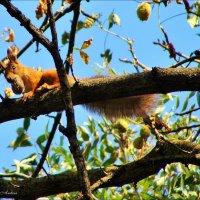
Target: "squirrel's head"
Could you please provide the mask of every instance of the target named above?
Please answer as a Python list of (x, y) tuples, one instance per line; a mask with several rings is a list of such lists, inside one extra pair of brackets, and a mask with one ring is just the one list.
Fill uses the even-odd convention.
[(9, 81), (9, 78), (12, 77), (12, 74), (17, 74), (19, 69), (20, 63), (17, 58), (17, 54), (19, 50), (18, 49), (16, 46), (12, 46), (8, 48), (7, 53), (7, 58), (8, 58), (6, 63), (4, 62), (0, 62), (0, 66), (4, 71), (5, 78)]

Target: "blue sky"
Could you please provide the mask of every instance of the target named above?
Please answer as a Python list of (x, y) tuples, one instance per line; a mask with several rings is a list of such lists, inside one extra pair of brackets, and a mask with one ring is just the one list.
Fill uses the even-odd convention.
[[(146, 22), (140, 22), (136, 15), (136, 9), (139, 4), (135, 1), (91, 1), (88, 3), (84, 1), (81, 6), (88, 14), (97, 13), (103, 14), (100, 20), (107, 28), (107, 19), (112, 10), (121, 18), (121, 25), (113, 27), (112, 31), (126, 38), (134, 39), (134, 49), (138, 59), (146, 65), (150, 67), (158, 66), (163, 67), (167, 67), (174, 63), (173, 59), (169, 59), (168, 53), (163, 51), (160, 47), (153, 45), (153, 41), (162, 40), (163, 36), (158, 25), (158, 6), (154, 7), (150, 20)], [(90, 48), (86, 50), (91, 58), (89, 65), (85, 65), (82, 61), (77, 50), (74, 54), (74, 68), (75, 76), (80, 77), (89, 77), (95, 75), (93, 68), (103, 63), (100, 55), (106, 48), (110, 48), (113, 54), (113, 59), (110, 65), (118, 73), (122, 75), (123, 71), (134, 72), (133, 66), (119, 62), (118, 58), (125, 58), (132, 59), (128, 49), (128, 45), (123, 41), (109, 34), (105, 44), (106, 33), (99, 29), (97, 23), (93, 28), (81, 30), (77, 35), (76, 40), (75, 47), (80, 47), (83, 41), (93, 37), (93, 43)], [(199, 28), (192, 29), (186, 21), (186, 15), (182, 15), (165, 22), (163, 26), (167, 32), (170, 40), (175, 46), (177, 50), (187, 55), (199, 48), (199, 37), (195, 34), (199, 33)], [(1, 166), (10, 167), (14, 159), (20, 159), (27, 155), (32, 151), (36, 151), (36, 148), (24, 148), (14, 151), (6, 148), (11, 141), (16, 137), (16, 129), (23, 124), (23, 119), (0, 124), (0, 141), (4, 141), (0, 143), (0, 160)], [(15, 43), (20, 49), (32, 38), (29, 34), (15, 19), (10, 16), (2, 6), (0, 6), (0, 34), (5, 27), (14, 29), (15, 35)], [(54, 67), (53, 60), (45, 48), (40, 45), (41, 50), (35, 54), (35, 45), (32, 45), (19, 59), (22, 63), (28, 66), (35, 67), (41, 66), (43, 70)], [(12, 1), (20, 10), (24, 12), (27, 17), (31, 18), (32, 23), (39, 27), (42, 21), (35, 18), (35, 11), (38, 1), (21, 1)], [(28, 132), (34, 142), (38, 135), (42, 134), (45, 130), (45, 126), (48, 122), (52, 123), (51, 119), (42, 116), (36, 121), (32, 120), (30, 129)], [(63, 19), (58, 21), (57, 26), (57, 30), (59, 37), (61, 53), (64, 60), (67, 51), (67, 46), (62, 46), (61, 41), (61, 34), (65, 31), (70, 31), (70, 22), (72, 15), (68, 14)], [(160, 12), (160, 22), (175, 15), (185, 12), (184, 6), (177, 5), (174, 3), (166, 8), (161, 5)], [(89, 112), (82, 109), (81, 106), (76, 106), (75, 111), (77, 124), (82, 125), (84, 121), (87, 121), (87, 116)], [(0, 58), (5, 57), (7, 48), (12, 44), (7, 43), (2, 39), (0, 42), (1, 49), (0, 54)], [(0, 77), (0, 93), (3, 94), (4, 88), (9, 86), (2, 74)], [(60, 5), (60, 1), (55, 1), (56, 9)], [(44, 34), (49, 38), (50, 32), (48, 31)], [(79, 19), (84, 20), (85, 18), (82, 14)], [(96, 115), (95, 119), (99, 119)]]

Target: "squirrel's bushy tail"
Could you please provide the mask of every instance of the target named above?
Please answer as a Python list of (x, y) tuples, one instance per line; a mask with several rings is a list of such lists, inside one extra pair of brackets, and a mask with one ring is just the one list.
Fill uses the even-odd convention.
[(147, 113), (154, 107), (156, 100), (156, 95), (152, 94), (148, 94), (150, 95), (144, 95), (128, 97), (123, 98), (113, 99), (95, 102), (93, 103), (89, 103), (84, 105), (87, 109), (95, 113), (104, 115), (104, 116), (109, 118), (112, 119), (130, 117), (136, 116), (137, 117), (147, 117)]

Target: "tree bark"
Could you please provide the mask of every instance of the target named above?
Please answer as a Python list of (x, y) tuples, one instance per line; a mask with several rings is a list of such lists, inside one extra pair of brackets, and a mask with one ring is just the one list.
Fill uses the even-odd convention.
[[(179, 91), (200, 91), (200, 68), (194, 68), (190, 69), (186, 68), (178, 68), (174, 69), (170, 68), (166, 69), (157, 68), (153, 68), (151, 71), (135, 74), (126, 75), (122, 76), (118, 76), (99, 78), (81, 80), (73, 86), (71, 91), (72, 93), (73, 104), (75, 105), (115, 98), (132, 96), (148, 94), (155, 94), (172, 92)], [(61, 111), (65, 109), (65, 106), (62, 100), (62, 93), (60, 88), (43, 93), (37, 94), (31, 99), (24, 103), (21, 99), (9, 99), (4, 101), (0, 103), (0, 123), (11, 120), (28, 117), (36, 117), (43, 114), (47, 114), (54, 111)]]
[[(165, 141), (157, 143), (157, 144), (152, 151), (143, 158), (139, 160), (125, 165), (117, 166), (88, 170), (89, 177), (91, 185), (100, 180), (102, 181), (100, 188), (113, 187), (121, 186), (125, 184), (132, 183), (136, 183), (141, 180), (149, 176), (159, 172), (159, 170), (163, 168), (168, 164), (175, 162), (180, 162), (186, 164), (191, 164), (200, 165), (200, 145), (185, 141), (163, 142)], [(34, 199), (45, 196), (53, 195), (66, 192), (80, 191), (81, 187), (79, 182), (78, 177), (76, 172), (68, 172), (56, 175), (51, 175), (35, 179), (31, 178), (26, 180), (16, 181), (0, 180), (0, 198), (5, 197), (9, 198), (16, 197), (20, 199)], [(103, 182), (106, 176), (111, 177), (105, 182)]]

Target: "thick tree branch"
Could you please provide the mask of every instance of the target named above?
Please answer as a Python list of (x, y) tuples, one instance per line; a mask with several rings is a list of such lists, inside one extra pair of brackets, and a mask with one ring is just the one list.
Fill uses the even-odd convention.
[[(189, 164), (200, 165), (200, 145), (189, 142), (183, 141), (173, 141), (172, 143), (166, 142), (158, 143), (154, 149), (145, 157), (137, 161), (121, 166), (116, 166), (89, 170), (88, 173), (90, 178), (91, 184), (95, 184), (96, 182), (101, 181), (100, 187), (103, 188), (117, 186), (121, 186), (125, 184), (132, 183), (136, 183), (141, 180), (149, 176), (159, 172), (159, 170), (163, 168), (168, 164), (175, 162), (180, 162), (185, 164)], [(35, 199), (39, 197), (45, 196), (52, 195), (65, 192), (80, 191), (81, 189), (77, 174), (76, 172), (69, 172), (67, 173), (34, 179), (29, 179), (21, 181), (13, 181), (1, 180), (0, 183), (1, 187), (0, 192), (0, 197), (17, 197), (20, 199)], [(110, 177), (109, 181), (106, 177)]]
[[(151, 71), (129, 75), (112, 77), (91, 79), (92, 80), (86, 79), (85, 81), (81, 81), (73, 86), (72, 91), (72, 97), (74, 105), (82, 104), (108, 99), (132, 96), (154, 93), (165, 93), (179, 91), (200, 91), (200, 68), (188, 69), (184, 68), (172, 69), (165, 69), (155, 68)], [(5, 101), (0, 104), (0, 123), (7, 121), (31, 116), (34, 117), (43, 114), (47, 114), (54, 111), (61, 111), (65, 109), (65, 106), (62, 100), (61, 96), (61, 92), (58, 88), (47, 92), (42, 95), (36, 94), (34, 98), (29, 100), (25, 103), (19, 99), (14, 99)]]

